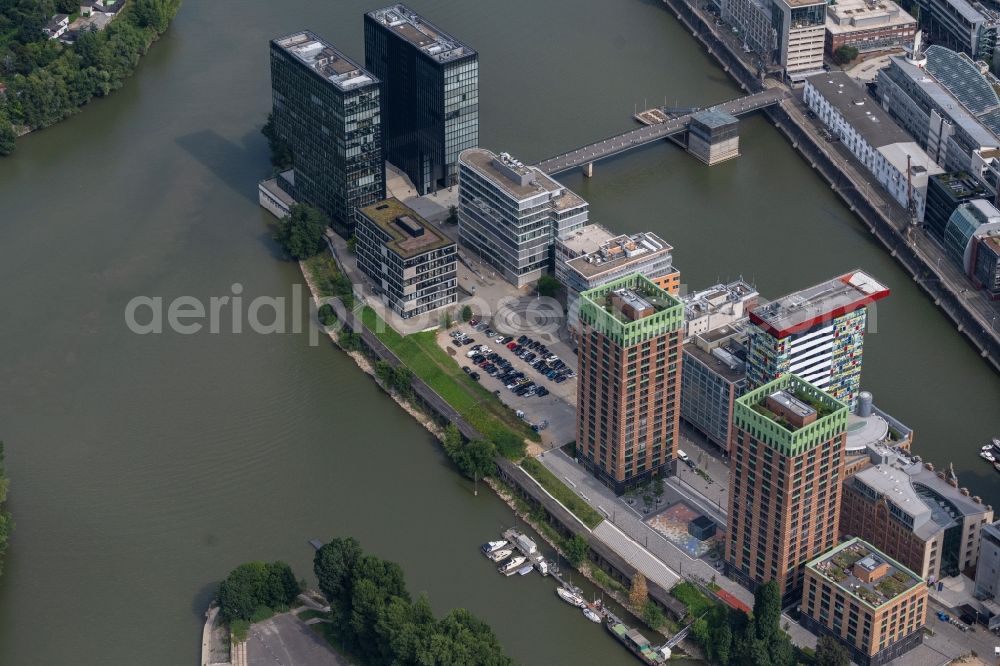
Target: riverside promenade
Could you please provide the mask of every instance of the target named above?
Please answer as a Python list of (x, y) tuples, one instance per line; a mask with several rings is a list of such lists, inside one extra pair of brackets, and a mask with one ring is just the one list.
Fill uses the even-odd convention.
[[(970, 283), (934, 243), (922, 231), (913, 229), (905, 212), (883, 192), (878, 184), (872, 184), (873, 177), (852, 157), (841, 155), (819, 135), (818, 127), (807, 118), (799, 95), (791, 95), (780, 103), (762, 111), (867, 227), (871, 233), (911, 276), (954, 324), (981, 356), (1000, 373), (1000, 304), (988, 301), (983, 292), (973, 290)], [(789, 88), (781, 82), (766, 76), (764, 69), (746, 60), (726, 27), (721, 30), (715, 27), (713, 18), (687, 0), (661, 0), (664, 4), (745, 91), (758, 92), (767, 88)]]

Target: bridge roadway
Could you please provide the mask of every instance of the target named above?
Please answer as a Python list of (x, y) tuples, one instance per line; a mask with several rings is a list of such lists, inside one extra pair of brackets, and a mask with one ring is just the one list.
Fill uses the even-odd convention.
[[(662, 123), (643, 127), (616, 135), (560, 155), (539, 162), (536, 166), (549, 175), (556, 175), (577, 167), (620, 154), (632, 149), (687, 131), (689, 122), (693, 114), (686, 114)], [(738, 117), (778, 103), (789, 94), (782, 88), (772, 88), (762, 92), (727, 101), (709, 108), (724, 111)]]

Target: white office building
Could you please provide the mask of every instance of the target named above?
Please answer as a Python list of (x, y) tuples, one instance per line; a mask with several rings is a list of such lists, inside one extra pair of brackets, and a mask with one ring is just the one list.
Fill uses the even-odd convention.
[(868, 97), (864, 89), (844, 72), (830, 72), (809, 77), (805, 82), (804, 99), (807, 106), (868, 170), (877, 182), (902, 206), (908, 209), (917, 220), (923, 220), (928, 177), (945, 172), (894, 121), (875, 101)]
[(537, 280), (549, 268), (554, 240), (567, 236), (586, 224), (588, 217), (588, 205), (586, 201), (535, 167), (523, 164), (506, 153), (496, 154), (480, 147), (464, 150), (459, 156), (459, 230), (461, 242), (469, 253), (496, 268), (505, 280), (520, 288)]

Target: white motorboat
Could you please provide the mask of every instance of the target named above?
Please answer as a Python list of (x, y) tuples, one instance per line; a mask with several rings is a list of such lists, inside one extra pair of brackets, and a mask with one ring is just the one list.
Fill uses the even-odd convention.
[(501, 549), (509, 545), (507, 540), (499, 540), (497, 541), (491, 541), (482, 545), (482, 551), (486, 554), (488, 554)]
[(556, 592), (561, 599), (570, 604), (579, 608), (582, 608), (586, 607), (586, 602), (584, 598), (574, 591), (568, 588), (560, 586), (556, 590)]
[(987, 451), (981, 451), (980, 457), (990, 462), (994, 462), (996, 460), (995, 456), (991, 453)]
[(503, 561), (510, 557), (514, 552), (510, 549), (501, 549), (487, 554), (487, 556), (492, 562), (498, 563)]
[(994, 444), (988, 444), (981, 447), (981, 451), (990, 451), (994, 448)]
[(528, 560), (523, 556), (518, 555), (509, 560), (507, 563), (499, 567), (498, 570), (501, 574), (508, 576), (512, 575)]
[(600, 623), (602, 619), (600, 614), (599, 614), (594, 610), (588, 607), (584, 607), (582, 610), (583, 615), (589, 620), (595, 623)]

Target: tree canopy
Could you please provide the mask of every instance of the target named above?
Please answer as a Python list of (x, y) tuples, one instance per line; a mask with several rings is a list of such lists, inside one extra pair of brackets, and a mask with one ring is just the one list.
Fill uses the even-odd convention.
[(538, 294), (542, 296), (552, 297), (556, 295), (561, 287), (561, 283), (554, 277), (544, 273), (539, 279), (536, 286)]
[(274, 239), (282, 245), (289, 256), (294, 260), (302, 260), (318, 254), (325, 246), (325, 231), (329, 222), (320, 210), (302, 203), (291, 206), (291, 214), (279, 220), (274, 232)]
[(819, 638), (815, 654), (815, 666), (849, 666), (850, 660), (848, 653), (840, 643), (833, 637), (829, 635), (824, 635)]
[(4, 558), (8, 545), (9, 535), (14, 526), (12, 518), (10, 514), (5, 508), (6, 499), (9, 486), (9, 481), (6, 475), (4, 456), (4, 446), (3, 441), (0, 441), (0, 573), (2, 573)]
[(490, 627), (464, 609), (453, 610), (440, 620), (436, 619), (425, 596), (412, 601), (407, 589), (402, 571), (398, 565), (365, 553), (354, 538), (337, 538), (320, 548), (314, 557), (314, 568), (321, 590), (331, 604), (332, 629), (346, 649), (358, 655), (367, 664), (374, 666), (406, 663), (410, 664), (508, 666), (514, 664), (504, 653)]
[(95, 96), (105, 96), (123, 85), (153, 41), (165, 31), (180, 5), (180, 0), (132, 0), (103, 31), (81, 32), (75, 44), (67, 45), (47, 38), (41, 29), (58, 10), (67, 13), (78, 11), (79, 3), (74, 0), (0, 0), (0, 80), (8, 85), (6, 93), (0, 96), (0, 155), (13, 152), (13, 126), (26, 126), (29, 130), (45, 127), (66, 118)]
[(289, 566), (283, 562), (268, 563), (260, 561), (255, 561), (242, 564), (235, 568), (220, 586), (218, 600), (222, 617), (228, 621), (239, 620), (249, 620), (260, 608), (275, 609), (286, 607), (292, 603), (301, 590)]

